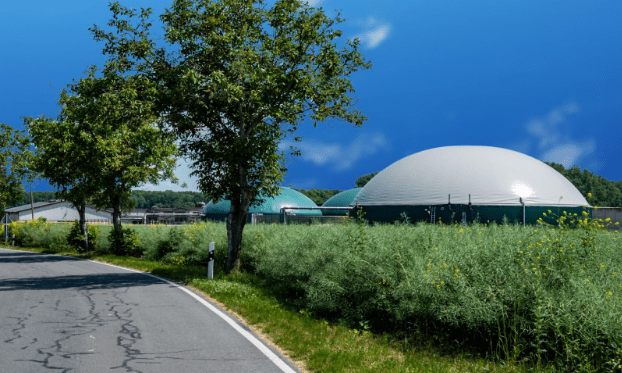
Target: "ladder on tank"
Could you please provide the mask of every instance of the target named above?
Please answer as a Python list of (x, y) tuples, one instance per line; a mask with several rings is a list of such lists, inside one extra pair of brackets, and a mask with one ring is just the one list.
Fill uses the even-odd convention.
[(430, 207), (430, 222), (431, 224), (435, 224), (435, 213), (436, 207), (432, 206), (434, 207)]

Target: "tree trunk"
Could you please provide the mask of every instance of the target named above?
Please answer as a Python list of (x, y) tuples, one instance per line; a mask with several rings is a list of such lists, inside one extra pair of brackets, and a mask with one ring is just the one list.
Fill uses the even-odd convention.
[(112, 200), (113, 210), (112, 221), (113, 227), (122, 230), (121, 221), (121, 207), (120, 198), (115, 198)]
[(78, 209), (79, 211), (79, 221), (81, 232), (84, 238), (83, 245), (83, 247), (87, 252), (89, 249), (88, 232), (85, 215), (86, 205), (85, 203), (81, 203)]
[(228, 252), (226, 267), (226, 274), (238, 269), (239, 265), (240, 252), (242, 247), (242, 238), (243, 230), (247, 221), (251, 197), (246, 189), (247, 181), (247, 169), (240, 165), (238, 169), (239, 191), (237, 195), (231, 195), (231, 210), (227, 220)]
[(113, 227), (113, 232), (115, 232), (114, 241), (110, 244), (114, 245), (113, 252), (116, 255), (125, 255), (125, 248), (121, 223), (121, 199), (117, 197), (112, 197), (111, 201), (113, 209), (112, 221)]
[(238, 198), (232, 198), (231, 211), (228, 217), (227, 222), (228, 248), (228, 253), (226, 267), (226, 273), (228, 274), (233, 271), (238, 269), (239, 265), (239, 261), (242, 244), (242, 234), (247, 221), (249, 206), (251, 204), (245, 204)]

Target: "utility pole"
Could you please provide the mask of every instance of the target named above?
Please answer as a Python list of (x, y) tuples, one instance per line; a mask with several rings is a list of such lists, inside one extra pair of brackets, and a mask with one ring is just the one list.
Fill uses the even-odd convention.
[(31, 208), (32, 219), (33, 221), (35, 220), (34, 211), (34, 206), (32, 190), (32, 185), (30, 182), (30, 190)]

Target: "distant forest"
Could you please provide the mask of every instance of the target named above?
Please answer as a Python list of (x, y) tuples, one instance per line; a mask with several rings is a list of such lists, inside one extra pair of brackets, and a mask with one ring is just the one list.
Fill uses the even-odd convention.
[[(610, 207), (622, 207), (622, 181), (610, 181), (587, 170), (581, 170), (577, 165), (567, 169), (562, 165), (554, 163), (545, 162), (566, 177), (582, 194), (591, 206)], [(132, 192), (132, 200), (136, 204), (135, 208), (150, 208), (155, 205), (166, 208), (175, 207), (192, 207), (198, 202), (208, 202), (203, 194), (198, 192), (148, 191), (137, 191)], [(341, 192), (343, 190), (331, 189), (295, 189), (311, 199), (319, 206), (331, 197)], [(33, 202), (42, 202), (55, 198), (55, 192), (33, 192)], [(358, 186), (364, 186), (376, 173), (360, 176), (354, 183)], [(30, 195), (24, 191), (23, 199), (15, 205), (9, 207), (30, 204)], [(591, 192), (591, 197), (586, 196)]]

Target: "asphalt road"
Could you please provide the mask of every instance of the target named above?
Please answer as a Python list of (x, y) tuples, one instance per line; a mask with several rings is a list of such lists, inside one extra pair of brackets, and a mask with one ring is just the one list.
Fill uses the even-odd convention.
[(93, 262), (65, 257), (0, 249), (0, 372), (109, 372), (258, 372), (298, 372), (289, 362), (263, 345), (256, 345), (242, 334), (250, 332), (238, 323), (219, 316), (217, 309), (203, 300), (196, 299), (175, 285), (151, 276)]

